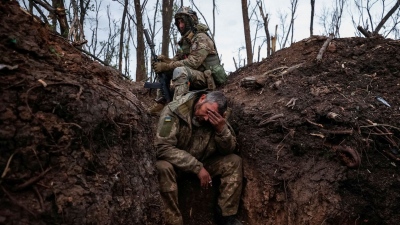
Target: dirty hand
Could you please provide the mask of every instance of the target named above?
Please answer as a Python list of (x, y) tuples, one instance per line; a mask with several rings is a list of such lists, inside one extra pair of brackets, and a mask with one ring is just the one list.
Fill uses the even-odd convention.
[(212, 110), (207, 110), (208, 118), (209, 121), (213, 126), (218, 133), (221, 133), (223, 130), (226, 124), (226, 119), (217, 112)]
[(171, 61), (172, 63), (172, 59), (171, 59), (164, 55), (159, 55), (158, 57), (157, 55), (157, 59), (161, 62), (164, 62), (169, 64)]
[(169, 65), (170, 64), (168, 64), (164, 62), (153, 62), (152, 65), (155, 72), (158, 73), (167, 71), (171, 69)]
[(209, 184), (211, 188), (212, 184), (212, 180), (211, 177), (206, 169), (203, 167), (197, 175), (200, 180), (201, 187), (207, 189), (208, 189)]

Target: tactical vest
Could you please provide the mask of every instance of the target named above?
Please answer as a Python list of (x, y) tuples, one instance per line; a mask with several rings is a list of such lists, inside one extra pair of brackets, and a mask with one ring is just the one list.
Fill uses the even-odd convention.
[[(208, 33), (208, 28), (206, 25), (202, 24), (198, 24), (196, 27), (196, 33), (204, 33), (212, 40), (216, 54), (209, 54), (206, 58), (202, 64), (202, 68), (200, 68), (201, 71), (210, 70), (217, 86), (219, 86), (227, 81), (227, 76), (219, 58), (218, 52), (216, 47), (215, 42), (212, 38)], [(183, 58), (188, 58), (186, 57), (190, 54), (190, 50), (191, 42), (195, 35), (196, 34), (191, 31), (191, 32), (179, 41), (179, 46), (180, 46)]]

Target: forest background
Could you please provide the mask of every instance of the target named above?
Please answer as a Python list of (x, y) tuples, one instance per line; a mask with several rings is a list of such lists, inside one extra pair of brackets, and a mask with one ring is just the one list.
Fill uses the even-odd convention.
[(36, 16), (53, 30), (66, 39), (77, 48), (94, 59), (120, 71), (122, 77), (135, 81), (154, 80), (155, 76), (150, 66), (151, 62), (150, 52), (144, 36), (144, 29), (148, 29), (152, 40), (155, 44), (156, 54), (163, 54), (172, 57), (175, 51), (177, 42), (181, 38), (173, 23), (173, 15), (180, 6), (189, 6), (197, 12), (201, 22), (209, 26), (211, 35), (215, 40), (220, 57), (228, 73), (253, 62), (258, 62), (264, 58), (271, 56), (277, 50), (288, 47), (295, 42), (314, 35), (333, 36), (337, 38), (343, 37), (364, 36), (379, 32), (383, 37), (397, 39), (400, 35), (398, 25), (400, 21), (399, 0), (284, 0), (280, 1), (264, 0), (243, 0), (239, 1), (219, 0), (78, 0), (19, 0), (20, 5), (30, 13)]

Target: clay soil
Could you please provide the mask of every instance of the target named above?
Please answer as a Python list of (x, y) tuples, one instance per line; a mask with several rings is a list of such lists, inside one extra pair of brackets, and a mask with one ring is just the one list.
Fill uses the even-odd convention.
[[(400, 179), (399, 175), (400, 157), (400, 97), (400, 41), (381, 38), (333, 38), (318, 61), (317, 56), (328, 37), (315, 36), (295, 43), (258, 63), (254, 63), (230, 74), (227, 84), (219, 88), (228, 98), (232, 112), (229, 119), (237, 134), (238, 148), (244, 163), (245, 182), (238, 218), (246, 224), (397, 224), (400, 219)], [(162, 205), (158, 191), (157, 175), (154, 169), (155, 150), (152, 144), (157, 117), (151, 117), (145, 109), (153, 103), (154, 93), (143, 88), (143, 84), (125, 80), (115, 69), (104, 66), (84, 54), (59, 35), (50, 31), (38, 19), (23, 12), (16, 2), (1, 3), (0, 10), (0, 224), (163, 224)], [(187, 180), (180, 183), (180, 204), (186, 225), (213, 224), (213, 207), (218, 191), (217, 178), (213, 189), (201, 190), (195, 177), (189, 176)]]

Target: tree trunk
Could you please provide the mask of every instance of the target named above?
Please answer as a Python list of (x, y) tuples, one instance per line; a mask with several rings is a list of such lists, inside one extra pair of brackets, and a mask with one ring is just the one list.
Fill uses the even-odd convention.
[(260, 2), (256, 3), (258, 4), (260, 12), (261, 15), (263, 20), (264, 28), (266, 34), (267, 46), (267, 56), (269, 57), (271, 54), (271, 40), (269, 31), (268, 26), (269, 25), (268, 14), (264, 15), (263, 9), (261, 4)]
[(119, 52), (118, 68), (121, 73), (122, 73), (122, 61), (124, 46), (124, 37), (125, 27), (125, 23), (127, 12), (128, 4), (128, 0), (125, 0), (124, 3), (124, 7), (122, 17), (121, 28), (120, 35)]
[(64, 5), (64, 1), (62, 0), (53, 0), (53, 5), (55, 9), (55, 14), (60, 25), (60, 32), (63, 37), (67, 37), (69, 32), (69, 27), (66, 14), (66, 10)]
[(81, 27), (84, 27), (84, 23), (85, 17), (87, 13), (87, 10), (91, 2), (90, 0), (80, 0), (80, 19)]
[(161, 54), (168, 56), (169, 54), (170, 33), (171, 24), (173, 16), (173, 0), (163, 0), (162, 5), (162, 24), (163, 28), (162, 39), (162, 45)]
[(215, 0), (213, 0), (213, 28), (212, 37), (214, 41), (215, 39), (215, 21), (216, 23), (215, 17), (216, 5)]
[(251, 42), (250, 29), (249, 18), (248, 13), (248, 9), (247, 0), (241, 0), (242, 6), (242, 14), (244, 27), (244, 31), (246, 47), (247, 59), (247, 63), (250, 64), (253, 62), (253, 58)]
[(313, 36), (313, 26), (315, 10), (315, 0), (310, 0), (311, 2), (311, 12), (310, 27), (310, 36)]
[(137, 43), (136, 56), (137, 60), (136, 77), (136, 81), (141, 81), (146, 79), (145, 62), (144, 54), (145, 52), (145, 45), (143, 37), (144, 37), (144, 32), (142, 14), (142, 9), (141, 5), (140, 0), (134, 0), (135, 10), (136, 14), (137, 28)]

